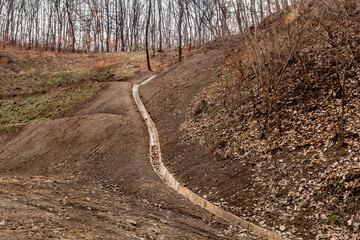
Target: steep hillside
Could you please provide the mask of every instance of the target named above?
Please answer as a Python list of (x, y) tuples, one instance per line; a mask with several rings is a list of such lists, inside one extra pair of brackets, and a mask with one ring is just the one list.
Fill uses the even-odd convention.
[[(86, 104), (66, 118), (29, 123), (16, 134), (0, 136), (0, 239), (155, 239), (260, 239), (247, 237), (247, 232), (241, 232), (242, 237), (237, 230), (212, 214), (191, 203), (166, 186), (158, 177), (149, 163), (148, 146), (149, 141), (146, 126), (132, 98), (133, 82), (112, 82), (93, 100)], [(142, 79), (137, 79), (133, 81), (141, 83)]]
[[(132, 97), (133, 84), (142, 82), (148, 73), (144, 64), (144, 53), (98, 54), (61, 54), (11, 49), (0, 50), (1, 59), (0, 112), (0, 135), (0, 239), (180, 239), (261, 239), (243, 230), (234, 228), (221, 219), (193, 204), (165, 185), (158, 177), (149, 163), (148, 148), (149, 141), (146, 127)], [(172, 52), (159, 55), (153, 62), (154, 69), (159, 69), (163, 63), (162, 58), (171, 65)]]
[(191, 189), (213, 202), (257, 224), (277, 231), (290, 238), (315, 239), (357, 239), (360, 225), (360, 144), (360, 47), (360, 5), (353, 0), (337, 5), (315, 4), (270, 17), (263, 26), (250, 34), (214, 42), (203, 48), (199, 54), (159, 75), (142, 94), (160, 132), (166, 164), (180, 181)]

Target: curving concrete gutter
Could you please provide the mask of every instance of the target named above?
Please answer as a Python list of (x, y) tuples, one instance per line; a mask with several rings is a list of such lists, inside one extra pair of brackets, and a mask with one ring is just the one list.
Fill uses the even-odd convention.
[(160, 148), (160, 142), (157, 130), (154, 123), (151, 118), (140, 98), (138, 90), (140, 86), (145, 84), (149, 82), (157, 76), (153, 76), (148, 79), (140, 84), (135, 84), (133, 88), (133, 95), (135, 102), (139, 109), (143, 117), (148, 128), (149, 133), (150, 137), (150, 161), (152, 165), (154, 170), (159, 177), (163, 181), (169, 186), (192, 202), (207, 210), (229, 222), (231, 224), (248, 230), (249, 232), (257, 234), (270, 240), (286, 240), (278, 234), (258, 226), (239, 217), (229, 212), (224, 210), (204, 199), (180, 184), (167, 169), (163, 163)]

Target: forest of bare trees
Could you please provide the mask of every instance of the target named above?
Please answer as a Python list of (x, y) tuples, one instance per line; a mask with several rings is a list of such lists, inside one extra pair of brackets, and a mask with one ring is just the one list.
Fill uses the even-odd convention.
[(106, 52), (135, 51), (144, 50), (146, 46), (145, 41), (148, 35), (149, 48), (153, 53), (167, 49), (185, 46), (199, 45), (220, 37), (241, 31), (246, 27), (260, 23), (267, 15), (283, 8), (287, 8), (296, 0), (179, 0), (175, 1), (145, 0), (30, 0), (0, 0), (0, 40), (5, 43), (17, 45), (29, 49), (36, 49), (56, 51), (83, 51)]

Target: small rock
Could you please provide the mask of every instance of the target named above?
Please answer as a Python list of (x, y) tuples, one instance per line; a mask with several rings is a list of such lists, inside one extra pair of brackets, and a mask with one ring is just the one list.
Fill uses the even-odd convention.
[(160, 234), (161, 232), (161, 231), (158, 227), (152, 226), (154, 227), (149, 227), (148, 230), (157, 234)]
[(225, 235), (230, 235), (232, 233), (231, 229), (225, 229), (224, 231)]
[(128, 219), (127, 222), (134, 226), (137, 226), (137, 222), (131, 219)]
[(168, 221), (163, 219), (160, 219), (160, 222), (166, 224), (168, 223)]
[(6, 223), (5, 220), (3, 220), (0, 222), (0, 226), (6, 225), (4, 224)]
[(39, 227), (37, 226), (33, 226), (35, 227), (32, 227), (31, 231), (35, 232), (39, 230)]

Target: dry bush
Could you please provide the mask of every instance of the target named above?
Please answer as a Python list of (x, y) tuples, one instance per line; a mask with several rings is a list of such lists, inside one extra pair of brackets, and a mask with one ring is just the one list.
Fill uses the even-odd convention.
[(230, 56), (232, 68), (236, 71), (243, 90), (251, 101), (253, 105), (253, 114), (258, 120), (262, 119), (261, 126), (261, 137), (263, 138), (273, 128), (268, 124), (275, 116), (276, 127), (279, 134), (281, 134), (282, 130), (281, 114), (280, 110), (283, 100), (283, 93), (282, 88), (286, 84), (284, 78), (289, 65), (294, 61), (295, 56), (303, 44), (304, 25), (304, 19), (300, 16), (303, 14), (300, 5), (293, 9), (287, 14), (281, 14), (281, 19), (274, 21), (266, 27), (252, 29), (248, 28), (244, 35), (244, 45), (240, 48), (241, 55), (233, 54)]
[[(253, 200), (257, 206), (253, 209), (242, 209), (251, 220), (259, 216), (271, 223), (297, 226), (299, 237), (306, 239), (329, 239), (334, 236), (340, 236), (334, 239), (350, 239), (359, 232), (360, 222), (359, 207), (360, 193), (359, 189), (360, 117), (360, 21), (359, 1), (321, 0), (309, 2), (308, 6), (299, 8), (289, 13), (277, 14), (282, 17), (272, 21), (265, 27), (248, 31), (244, 39), (234, 51), (228, 50), (227, 66), (216, 75), (214, 82), (197, 96), (190, 111), (191, 116), (180, 128), (186, 132), (186, 143), (199, 142), (205, 146), (211, 146), (217, 159), (231, 166), (260, 168), (253, 172), (256, 177), (245, 180), (250, 192), (260, 192), (265, 194)], [(267, 205), (281, 212), (278, 219), (266, 214)], [(337, 222), (327, 219), (324, 225), (324, 219), (336, 214)], [(349, 13), (348, 3), (354, 4)], [(223, 196), (228, 203), (232, 197)]]
[(105, 70), (118, 64), (116, 63), (118, 62), (108, 61), (102, 61), (94, 63), (93, 67), (96, 71), (100, 72)]
[[(229, 54), (229, 64), (236, 73), (239, 80), (239, 89), (246, 100), (250, 99), (253, 111), (253, 117), (258, 120), (261, 127), (261, 138), (276, 129), (279, 135), (282, 131), (282, 120), (285, 116), (282, 109), (290, 106), (286, 103), (300, 95), (305, 98), (314, 100), (320, 96), (314, 92), (318, 91), (314, 85), (321, 85), (342, 97), (340, 105), (335, 99), (333, 104), (337, 105), (338, 111), (332, 114), (336, 115), (338, 129), (336, 133), (340, 147), (344, 146), (346, 106), (346, 78), (356, 75), (356, 69), (359, 69), (358, 48), (355, 44), (358, 32), (355, 22), (359, 20), (359, 5), (356, 1), (322, 0), (315, 3), (307, 2), (296, 5), (286, 14), (276, 14), (281, 17), (265, 27), (246, 30), (244, 37), (244, 42), (235, 53)], [(321, 83), (314, 81), (317, 75), (326, 72)], [(296, 92), (291, 89), (294, 84), (298, 85)], [(300, 84), (298, 78), (304, 79)], [(304, 92), (300, 92), (303, 87)]]

